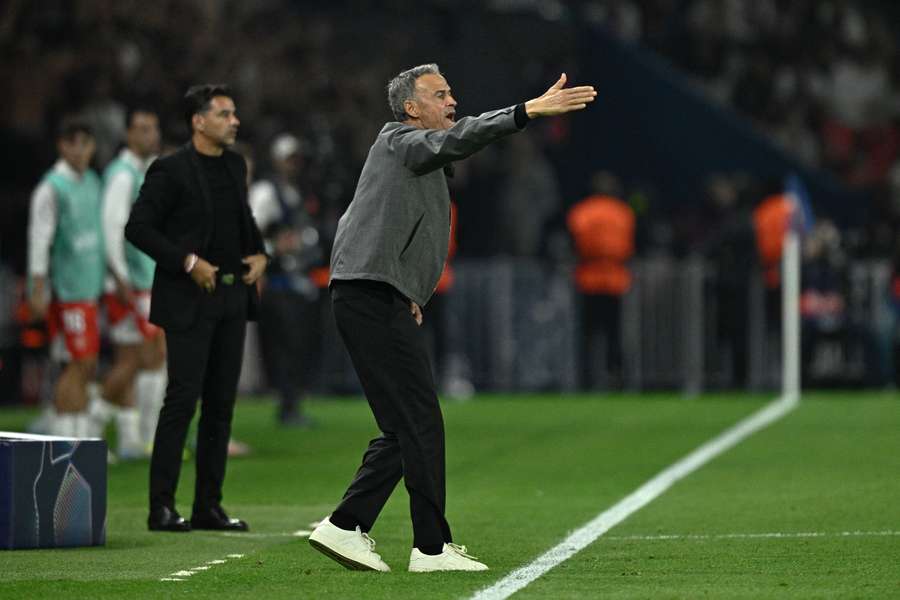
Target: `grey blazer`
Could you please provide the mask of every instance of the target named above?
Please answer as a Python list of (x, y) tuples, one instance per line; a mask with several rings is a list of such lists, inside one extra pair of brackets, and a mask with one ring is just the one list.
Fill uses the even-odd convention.
[(520, 130), (525, 123), (524, 106), (518, 105), (461, 119), (447, 130), (421, 129), (398, 122), (387, 123), (380, 132), (369, 152), (352, 201), (339, 222), (331, 257), (331, 280), (374, 280), (388, 283), (409, 299), (422, 306), (428, 302), (439, 280), (448, 251), (450, 227), (450, 199), (443, 167), (474, 153), (493, 141)]

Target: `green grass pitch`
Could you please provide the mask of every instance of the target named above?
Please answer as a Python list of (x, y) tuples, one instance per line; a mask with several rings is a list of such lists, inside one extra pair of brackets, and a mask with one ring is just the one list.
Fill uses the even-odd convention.
[[(247, 598), (252, 600), (294, 598), (465, 598), (530, 561), (684, 455), (768, 402), (768, 396), (710, 395), (691, 400), (672, 395), (648, 394), (613, 396), (481, 396), (467, 403), (444, 403), (447, 433), (448, 515), (456, 539), (492, 568), (483, 574), (407, 574), (411, 535), (406, 491), (400, 485), (371, 533), (393, 573), (350, 572), (311, 549), (305, 539), (290, 535), (332, 510), (357, 466), (367, 441), (377, 433), (365, 402), (345, 399), (317, 399), (308, 406), (319, 426), (310, 432), (275, 428), (273, 404), (245, 398), (238, 404), (233, 433), (254, 448), (251, 456), (230, 460), (224, 503), (229, 512), (250, 522), (250, 535), (197, 532), (182, 535), (146, 531), (147, 461), (115, 465), (109, 468), (107, 545), (92, 549), (0, 551), (0, 598)], [(699, 469), (579, 553), (516, 593), (515, 598), (900, 598), (900, 399), (894, 394), (834, 393), (807, 394), (796, 410)], [(194, 465), (185, 462), (178, 497), (179, 511), (190, 513)], [(0, 430), (21, 430), (35, 413), (8, 409), (0, 411)], [(205, 565), (182, 581), (160, 580)]]

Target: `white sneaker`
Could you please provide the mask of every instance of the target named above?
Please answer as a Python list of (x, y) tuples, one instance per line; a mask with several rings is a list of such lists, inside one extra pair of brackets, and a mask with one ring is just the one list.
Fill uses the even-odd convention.
[(478, 561), (476, 557), (466, 554), (467, 550), (465, 546), (445, 542), (441, 555), (425, 555), (416, 548), (412, 548), (409, 566), (409, 572), (457, 571), (484, 571), (489, 569), (486, 565)]
[(314, 548), (349, 569), (356, 570), (373, 570), (385, 572), (391, 571), (389, 566), (383, 562), (379, 554), (374, 552), (375, 542), (357, 526), (355, 531), (344, 530), (332, 524), (329, 519), (325, 517), (319, 524), (309, 537), (309, 543)]

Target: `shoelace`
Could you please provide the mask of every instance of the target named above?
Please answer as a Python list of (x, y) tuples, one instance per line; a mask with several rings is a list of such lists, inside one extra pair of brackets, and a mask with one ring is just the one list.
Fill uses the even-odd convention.
[(367, 533), (360, 531), (362, 530), (357, 526), (357, 531), (360, 535), (365, 544), (367, 545), (370, 552), (374, 550), (376, 543), (373, 539), (368, 536)]
[(448, 543), (447, 546), (456, 553), (461, 556), (469, 559), (478, 560), (478, 558), (474, 556), (467, 554), (467, 547), (463, 545), (460, 545), (452, 543)]

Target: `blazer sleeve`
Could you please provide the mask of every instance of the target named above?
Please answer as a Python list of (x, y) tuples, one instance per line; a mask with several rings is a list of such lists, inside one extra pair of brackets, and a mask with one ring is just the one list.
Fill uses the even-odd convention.
[(125, 230), (125, 238), (139, 249), (155, 260), (158, 266), (171, 272), (181, 272), (186, 253), (166, 237), (163, 231), (163, 225), (172, 208), (173, 204), (178, 198), (179, 190), (176, 182), (172, 175), (169, 161), (157, 160), (150, 166), (136, 201), (133, 206)]
[(452, 162), (469, 156), (495, 140), (521, 130), (515, 118), (516, 106), (484, 113), (476, 117), (464, 117), (447, 130), (404, 127), (396, 130), (389, 143), (405, 165), (417, 175), (421, 175), (443, 167)]

